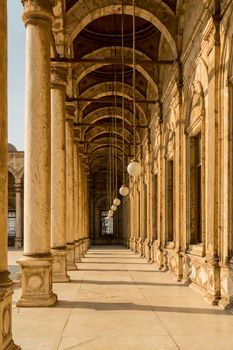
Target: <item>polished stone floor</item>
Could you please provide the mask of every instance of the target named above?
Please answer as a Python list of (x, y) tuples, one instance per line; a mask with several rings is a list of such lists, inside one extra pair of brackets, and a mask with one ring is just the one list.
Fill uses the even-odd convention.
[[(171, 350), (175, 349), (190, 350), (233, 350), (233, 315), (228, 314), (217, 307), (210, 306), (202, 300), (200, 294), (187, 287), (175, 282), (168, 273), (157, 271), (154, 266), (122, 247), (93, 247), (78, 266), (79, 270), (70, 273), (72, 283), (54, 284), (54, 290), (60, 299), (56, 307), (46, 308), (31, 308), (19, 309), (15, 307), (15, 302), (21, 290), (16, 288), (14, 296), (13, 325), (14, 341), (22, 346), (22, 350), (127, 350)], [(18, 251), (11, 251), (8, 256), (13, 279), (18, 269), (15, 262), (22, 253)]]

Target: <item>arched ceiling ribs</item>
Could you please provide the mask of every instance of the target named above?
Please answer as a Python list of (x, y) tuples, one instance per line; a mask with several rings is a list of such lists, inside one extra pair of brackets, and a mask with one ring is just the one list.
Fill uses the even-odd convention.
[[(112, 90), (113, 86), (113, 82), (104, 82), (106, 83), (102, 83), (96, 84), (88, 89), (82, 94), (79, 96), (82, 98), (91, 98), (98, 99), (102, 97), (114, 95)], [(132, 100), (133, 96), (133, 91), (132, 86), (128, 85), (130, 84), (125, 84), (124, 87), (124, 97), (127, 99)], [(93, 102), (88, 101), (86, 102), (80, 102), (79, 105), (79, 111), (81, 117), (85, 108)], [(122, 84), (118, 82), (116, 82), (115, 86), (116, 90), (116, 94), (119, 98), (123, 96), (122, 91)], [(137, 104), (137, 108), (146, 120), (146, 108), (142, 106), (139, 104)], [(144, 99), (142, 94), (140, 92), (136, 91), (135, 98), (140, 100)]]
[[(96, 64), (86, 62), (88, 63), (78, 63), (74, 64), (73, 69), (73, 75), (77, 85), (78, 85), (83, 78), (92, 72), (96, 71), (96, 70), (105, 66), (109, 65), (109, 63), (94, 63)], [(158, 89), (156, 81), (158, 77), (155, 76), (155, 71), (153, 67), (147, 66), (143, 66), (136, 63), (135, 67), (138, 72), (142, 74), (142, 75), (148, 82), (153, 90), (154, 90), (155, 98), (159, 97), (158, 93)], [(98, 58), (107, 59), (112, 56), (115, 49), (114, 45), (111, 47), (104, 47), (94, 51), (89, 54), (84, 56), (84, 58)], [(132, 58), (133, 53), (132, 48), (124, 47), (124, 56)], [(136, 51), (136, 60), (141, 58), (150, 61), (150, 59), (144, 54), (137, 50)], [(121, 58), (121, 48), (117, 47), (116, 50), (116, 55)], [(132, 67), (132, 64), (128, 64), (127, 67)]]
[[(105, 147), (88, 155), (88, 159), (91, 166), (95, 166), (97, 164), (101, 166), (106, 168), (106, 170), (108, 170), (110, 166), (110, 161), (108, 152), (106, 152), (106, 150), (108, 151), (106, 145)], [(117, 159), (117, 163), (118, 169), (122, 169), (122, 156), (121, 158), (118, 154)], [(100, 160), (102, 161), (100, 164)], [(115, 162), (115, 159), (114, 160)], [(115, 164), (116, 166), (116, 163)]]
[[(117, 118), (117, 120), (122, 120), (122, 111), (121, 107), (116, 107), (116, 109), (111, 107), (103, 107), (88, 114), (82, 121), (85, 127), (85, 123), (88, 124), (92, 124), (104, 119), (108, 118), (110, 120), (113, 118)], [(133, 114), (127, 109), (124, 114), (124, 118), (126, 125), (125, 125), (127, 128), (127, 125), (133, 127)], [(139, 114), (139, 120), (136, 119), (136, 126), (147, 126), (147, 120), (144, 114)]]
[[(100, 144), (93, 143), (88, 145), (87, 145), (86, 149), (86, 153), (89, 154), (90, 154), (93, 152), (100, 150), (104, 148), (108, 148), (110, 147), (109, 143), (109, 139), (105, 138), (102, 138)], [(117, 151), (118, 155), (121, 154), (123, 154), (123, 145), (122, 141), (118, 140), (118, 143), (114, 146)], [(130, 147), (127, 143), (126, 145), (124, 154), (129, 155), (130, 153)]]
[[(85, 135), (84, 136), (84, 142), (88, 144), (96, 141), (101, 142), (101, 138), (106, 137), (110, 138), (109, 139), (109, 144), (114, 142), (116, 137), (121, 141), (123, 137), (121, 132), (117, 131), (109, 131), (104, 128), (105, 127), (97, 126), (99, 127), (92, 128), (86, 131)], [(133, 141), (133, 135), (129, 130), (125, 129), (125, 142), (129, 144)], [(136, 133), (136, 142), (139, 143), (140, 139), (138, 133)]]
[[(66, 28), (65, 26), (67, 52), (69, 52), (73, 41), (80, 32), (84, 28), (91, 22), (99, 18), (104, 16), (117, 14), (117, 15), (121, 14), (121, 1), (117, 0), (118, 4), (112, 4), (112, 0), (94, 1), (79, 0), (67, 13), (66, 20)], [(145, 0), (143, 3), (143, 7), (138, 7), (136, 3), (135, 11), (135, 15), (146, 20), (154, 25), (163, 35), (166, 39), (173, 53), (175, 60), (177, 57), (176, 38), (177, 30), (177, 22), (175, 13), (172, 10), (166, 3), (160, 0)], [(124, 13), (128, 15), (133, 15), (133, 8), (131, 2), (127, 0), (124, 9)]]

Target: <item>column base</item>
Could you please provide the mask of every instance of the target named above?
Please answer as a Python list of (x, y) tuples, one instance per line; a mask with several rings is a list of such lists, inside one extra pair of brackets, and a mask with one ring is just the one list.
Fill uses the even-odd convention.
[(11, 342), (7, 347), (3, 347), (3, 350), (21, 350), (21, 347), (17, 345), (12, 341)]
[(75, 262), (77, 263), (81, 262), (80, 255), (79, 247), (80, 243), (81, 242), (77, 241), (75, 243)]
[(15, 240), (15, 248), (19, 248), (18, 249), (22, 247), (23, 245), (23, 239), (21, 238), (16, 237)]
[(22, 293), (21, 298), (17, 301), (16, 306), (19, 307), (46, 307), (51, 306), (55, 304), (57, 300), (57, 295), (53, 293), (52, 288), (52, 269), (53, 259), (50, 254), (46, 257), (38, 257), (40, 256), (29, 257), (25, 256), (18, 262), (21, 267), (22, 271)]
[(67, 244), (67, 270), (70, 271), (76, 271), (77, 269), (77, 265), (75, 263), (75, 244), (73, 243), (71, 244)]
[(51, 251), (53, 255), (54, 259), (52, 269), (52, 281), (53, 283), (57, 283), (70, 282), (70, 276), (67, 275), (67, 250), (57, 249), (52, 249)]
[(8, 274), (7, 270), (6, 272), (0, 273), (0, 349), (5, 350), (20, 350), (21, 348), (13, 342), (12, 335), (12, 303), (13, 285), (12, 281), (8, 279), (9, 272)]
[(83, 244), (83, 240), (81, 240), (79, 247), (79, 254), (80, 258), (81, 258), (85, 257)]

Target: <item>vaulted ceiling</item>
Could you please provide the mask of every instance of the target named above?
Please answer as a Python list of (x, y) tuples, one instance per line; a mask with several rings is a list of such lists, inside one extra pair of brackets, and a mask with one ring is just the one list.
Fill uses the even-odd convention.
[[(133, 71), (132, 60), (133, 54), (132, 50), (133, 44), (133, 16), (132, 0), (104, 0), (100, 1), (88, 0), (65, 0), (65, 7), (66, 13), (64, 26), (66, 51), (68, 56), (73, 59), (73, 76), (75, 80), (75, 93), (78, 106), (78, 120), (76, 124), (76, 128), (80, 127), (83, 142), (89, 163), (90, 171), (93, 181), (97, 181), (103, 182), (103, 170), (107, 174), (109, 166), (109, 143), (114, 143), (117, 150), (118, 166), (119, 174), (122, 173), (122, 149), (123, 145), (122, 122), (122, 25), (124, 29), (124, 61), (125, 131), (124, 135), (125, 153), (126, 158), (131, 156), (133, 139), (133, 107), (132, 100), (133, 96), (132, 81)], [(171, 52), (170, 57), (175, 60), (177, 53), (177, 39), (176, 0), (135, 0), (136, 26), (136, 82), (135, 86), (136, 104), (136, 139), (139, 144), (151, 119), (151, 111), (160, 98), (159, 52), (164, 43)]]

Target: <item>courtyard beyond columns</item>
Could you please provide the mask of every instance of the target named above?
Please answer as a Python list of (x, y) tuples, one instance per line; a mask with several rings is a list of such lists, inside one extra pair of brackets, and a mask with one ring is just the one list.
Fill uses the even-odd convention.
[[(21, 345), (23, 350), (73, 350), (77, 349), (84, 350), (150, 350), (154, 349), (169, 350), (177, 349), (188, 350), (232, 350), (233, 346), (232, 330), (233, 326), (233, 316), (227, 313), (216, 306), (211, 306), (201, 299), (201, 296), (190, 288), (174, 281), (168, 273), (157, 270), (154, 264), (150, 264), (130, 251), (120, 246), (92, 247), (78, 265), (78, 270), (69, 272), (71, 279), (71, 283), (57, 283), (53, 285), (54, 292), (58, 295), (59, 302), (54, 306), (47, 308), (17, 308), (15, 305), (21, 294), (20, 288), (16, 287), (13, 299), (13, 333), (15, 342)], [(9, 252), (9, 265), (14, 280), (18, 269), (16, 261), (22, 255), (21, 251), (14, 250)]]

